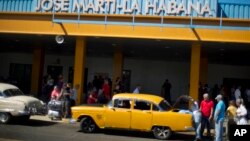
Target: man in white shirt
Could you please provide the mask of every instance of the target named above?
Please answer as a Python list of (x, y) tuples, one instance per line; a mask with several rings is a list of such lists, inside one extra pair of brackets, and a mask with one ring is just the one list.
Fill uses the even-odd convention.
[(247, 117), (246, 119), (247, 113), (247, 111), (244, 105), (243, 104), (243, 99), (237, 99), (236, 102), (237, 107), (238, 107), (236, 111), (237, 119), (237, 125), (244, 125), (248, 124)]
[(235, 100), (242, 98), (241, 97), (241, 86), (238, 86), (236, 90), (235, 89), (234, 97), (235, 95)]

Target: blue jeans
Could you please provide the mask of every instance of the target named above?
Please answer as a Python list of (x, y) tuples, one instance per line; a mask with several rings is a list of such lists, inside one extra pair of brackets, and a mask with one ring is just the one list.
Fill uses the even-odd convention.
[(193, 114), (194, 128), (195, 126), (196, 139), (201, 139), (201, 113), (199, 112), (194, 112)]
[(201, 139), (201, 131), (200, 133), (201, 129), (201, 123), (199, 122), (195, 122), (195, 134), (196, 132), (195, 136), (196, 134), (196, 139)]
[(215, 123), (215, 133), (216, 131), (215, 136), (215, 141), (222, 141), (223, 139), (223, 125), (224, 119), (220, 119), (216, 122)]

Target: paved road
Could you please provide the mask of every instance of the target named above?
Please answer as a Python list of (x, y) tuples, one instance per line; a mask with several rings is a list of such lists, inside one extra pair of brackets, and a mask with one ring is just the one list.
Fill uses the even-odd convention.
[[(82, 140), (89, 141), (118, 141), (157, 141), (152, 134), (148, 133), (136, 132), (121, 131), (107, 130), (102, 130), (97, 133), (93, 134), (86, 134), (79, 131), (79, 123), (71, 124), (66, 122), (58, 121), (51, 121), (46, 117), (41, 118), (37, 117), (32, 117), (29, 121), (25, 123), (21, 123), (21, 121), (17, 121), (7, 125), (0, 124), (0, 141), (84, 141)], [(194, 138), (193, 134), (187, 133), (177, 133), (172, 136), (171, 140), (193, 140)]]

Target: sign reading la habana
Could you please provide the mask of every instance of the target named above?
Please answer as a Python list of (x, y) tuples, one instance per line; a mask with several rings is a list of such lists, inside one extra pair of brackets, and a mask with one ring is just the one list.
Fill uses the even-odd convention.
[(216, 15), (217, 4), (217, 0), (37, 0), (36, 12), (47, 12), (52, 11), (56, 12), (77, 13), (100, 14), (125, 14), (146, 15), (175, 15), (186, 16), (193, 15), (207, 17), (215, 17)]

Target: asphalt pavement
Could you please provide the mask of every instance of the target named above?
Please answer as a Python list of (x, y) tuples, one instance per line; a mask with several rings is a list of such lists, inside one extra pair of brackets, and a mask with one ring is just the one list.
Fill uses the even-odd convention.
[[(97, 140), (106, 141), (157, 141), (151, 133), (142, 132), (138, 132), (114, 130), (101, 130), (96, 133), (89, 134), (83, 133), (79, 130), (79, 122), (74, 123), (70, 123), (69, 120), (55, 120), (51, 121), (47, 116), (32, 116), (30, 120), (26, 122), (19, 121), (15, 121), (11, 123), (6, 125), (0, 123), (0, 141), (70, 141), (68, 140), (77, 141), (99, 141)], [(183, 133), (174, 133), (170, 140), (178, 141), (179, 140), (187, 140), (191, 141), (194, 140), (194, 134), (191, 132)]]

